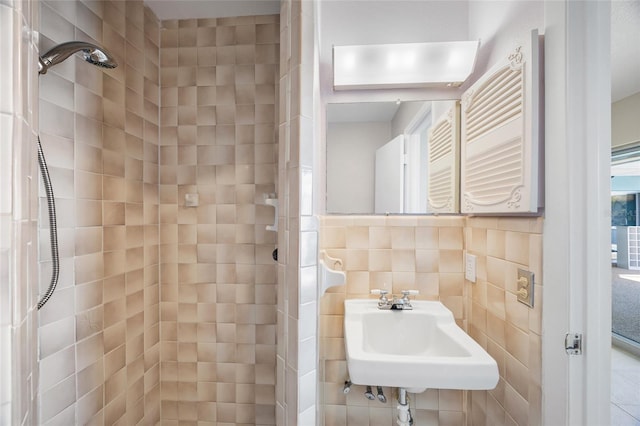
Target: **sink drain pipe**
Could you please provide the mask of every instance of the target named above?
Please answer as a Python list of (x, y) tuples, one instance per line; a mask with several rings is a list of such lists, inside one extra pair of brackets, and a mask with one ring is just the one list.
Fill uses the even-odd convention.
[(398, 397), (397, 416), (397, 420), (396, 422), (398, 426), (413, 426), (413, 420), (407, 399), (407, 392), (405, 388), (398, 388)]

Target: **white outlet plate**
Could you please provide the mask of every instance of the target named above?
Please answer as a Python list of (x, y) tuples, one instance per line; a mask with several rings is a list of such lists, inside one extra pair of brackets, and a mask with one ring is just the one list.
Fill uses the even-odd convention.
[(518, 292), (517, 296), (517, 300), (521, 303), (533, 308), (534, 300), (534, 276), (533, 272), (527, 271), (523, 269), (518, 268), (517, 274), (518, 280), (516, 284)]
[(476, 260), (477, 260), (476, 256), (467, 253), (465, 256), (465, 279), (472, 282), (476, 282)]

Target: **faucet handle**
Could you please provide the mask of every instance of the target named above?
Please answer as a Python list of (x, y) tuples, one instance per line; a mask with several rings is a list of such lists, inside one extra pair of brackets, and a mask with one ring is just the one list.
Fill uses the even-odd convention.
[(381, 289), (373, 289), (369, 291), (372, 294), (379, 295), (383, 296), (389, 293), (387, 290)]
[(385, 304), (389, 301), (386, 295), (389, 293), (387, 290), (379, 289), (374, 289), (369, 291), (372, 294), (380, 295), (380, 297), (378, 301), (378, 305), (380, 306)]
[(401, 292), (403, 296), (402, 300), (406, 303), (410, 302), (409, 301), (409, 295), (414, 296), (420, 293), (419, 292), (418, 290), (402, 290)]

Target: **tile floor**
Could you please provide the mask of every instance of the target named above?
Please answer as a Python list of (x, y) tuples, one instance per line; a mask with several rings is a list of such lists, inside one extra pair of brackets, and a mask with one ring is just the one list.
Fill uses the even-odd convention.
[(640, 357), (635, 356), (617, 347), (613, 346), (611, 356), (611, 426), (640, 426)]

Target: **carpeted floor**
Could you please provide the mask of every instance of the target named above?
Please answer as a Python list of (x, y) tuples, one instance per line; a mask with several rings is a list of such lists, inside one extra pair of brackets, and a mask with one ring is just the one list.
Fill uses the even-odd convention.
[(617, 334), (640, 343), (640, 271), (629, 270), (613, 267), (612, 270), (612, 331)]

